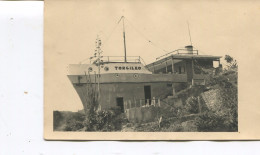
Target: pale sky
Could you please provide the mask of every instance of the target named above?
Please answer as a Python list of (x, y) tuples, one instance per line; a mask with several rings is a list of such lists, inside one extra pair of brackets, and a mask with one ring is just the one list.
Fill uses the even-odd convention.
[[(205, 2), (207, 1), (166, 1), (108, 1), (87, 1), (75, 0), (61, 1), (50, 2), (45, 7), (45, 85), (49, 89), (45, 91), (45, 101), (50, 102), (55, 110), (65, 110), (76, 111), (83, 108), (82, 104), (75, 90), (66, 75), (67, 73), (66, 68), (68, 64), (75, 64), (89, 57), (94, 53), (95, 45), (95, 40), (98, 34), (105, 45), (102, 48), (105, 56), (123, 56), (122, 24), (118, 25), (111, 37), (106, 41), (122, 15), (126, 17), (125, 23), (126, 29), (126, 43), (128, 56), (141, 56), (146, 63), (151, 63), (157, 57), (167, 53), (159, 48), (163, 48), (167, 51), (172, 51), (190, 44), (187, 22), (189, 22), (192, 41), (194, 47), (199, 50), (199, 54), (223, 56), (228, 54), (236, 58), (239, 63), (245, 61), (245, 57), (254, 60), (259, 61), (258, 47), (260, 32), (260, 5), (259, 1), (233, 1), (229, 2), (219, 1)], [(132, 25), (146, 37), (159, 47), (156, 47), (152, 45), (138, 33), (135, 30)]]

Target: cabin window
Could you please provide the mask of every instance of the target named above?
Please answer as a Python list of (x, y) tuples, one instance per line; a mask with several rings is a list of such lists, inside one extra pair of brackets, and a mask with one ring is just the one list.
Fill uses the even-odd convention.
[(178, 70), (179, 74), (183, 73), (181, 71), (181, 66), (179, 66)]

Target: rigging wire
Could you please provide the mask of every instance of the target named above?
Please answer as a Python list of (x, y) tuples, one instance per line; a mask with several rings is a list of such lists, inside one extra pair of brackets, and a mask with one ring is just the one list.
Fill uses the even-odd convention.
[[(111, 37), (114, 32), (118, 26), (122, 18), (122, 16), (114, 27), (109, 35), (108, 35), (103, 43), (103, 48), (107, 42)], [(81, 64), (83, 62), (87, 61), (89, 58), (87, 58), (82, 60), (78, 63)]]
[[(149, 43), (155, 47), (163, 51), (168, 53), (169, 51), (166, 50), (161, 47), (153, 42), (149, 39), (140, 31), (125, 17), (124, 16), (125, 21), (126, 19), (127, 21), (132, 28), (142, 37)], [(107, 42), (111, 37), (121, 21), (123, 17), (123, 15), (119, 20), (115, 26), (112, 30), (110, 34), (108, 36), (103, 43), (103, 48)], [(87, 58), (83, 60), (78, 63), (80, 64), (85, 61), (89, 59), (90, 58)]]
[(82, 60), (78, 63), (81, 64), (83, 63), (81, 62), (84, 62), (88, 60), (89, 59), (91, 58), (86, 58)]
[(134, 26), (133, 25), (126, 17), (125, 19), (127, 20), (131, 27), (133, 27), (135, 31), (147, 41), (154, 46), (161, 50), (165, 52), (170, 52), (162, 48), (153, 42), (149, 39), (140, 31)]
[(103, 44), (103, 48), (104, 46), (110, 38), (118, 26), (122, 18), (123, 17), (121, 17), (115, 26), (112, 30), (111, 32), (105, 40)]

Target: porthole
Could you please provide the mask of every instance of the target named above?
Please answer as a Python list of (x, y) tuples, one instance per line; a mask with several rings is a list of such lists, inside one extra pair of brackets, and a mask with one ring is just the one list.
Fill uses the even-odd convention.
[(116, 77), (119, 77), (119, 74), (115, 74)]
[(109, 67), (104, 67), (105, 72), (106, 71), (109, 71)]
[(134, 74), (133, 76), (134, 78), (138, 78), (138, 74)]
[(94, 71), (93, 70), (92, 67), (89, 67), (88, 70), (90, 72)]

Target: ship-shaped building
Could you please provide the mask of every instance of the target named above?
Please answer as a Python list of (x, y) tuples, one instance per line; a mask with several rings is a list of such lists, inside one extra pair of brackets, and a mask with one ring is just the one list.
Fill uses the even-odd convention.
[[(84, 107), (87, 107), (88, 101), (88, 93), (89, 89), (88, 85), (91, 84), (97, 88), (99, 108), (104, 109), (109, 109), (115, 107), (119, 107), (123, 112), (126, 107), (125, 101), (136, 104), (140, 106), (147, 104), (152, 104), (152, 100), (157, 99), (163, 99), (175, 95), (175, 92), (182, 88), (184, 85), (188, 86), (198, 84), (203, 84), (205, 81), (205, 76), (207, 76), (200, 68), (217, 70), (221, 68), (220, 60), (221, 56), (199, 55), (199, 50), (194, 50), (192, 45), (186, 46), (185, 48), (176, 50), (159, 57), (153, 62), (145, 66), (142, 58), (138, 56), (126, 56), (126, 48), (125, 51), (125, 56), (120, 57), (106, 56), (101, 56), (101, 42), (98, 38), (96, 42), (97, 46), (94, 56), (90, 59), (90, 64), (70, 64), (68, 67), (68, 77), (80, 98)], [(215, 61), (218, 66), (213, 65), (214, 60)], [(123, 32), (123, 36), (125, 36), (125, 32)]]

